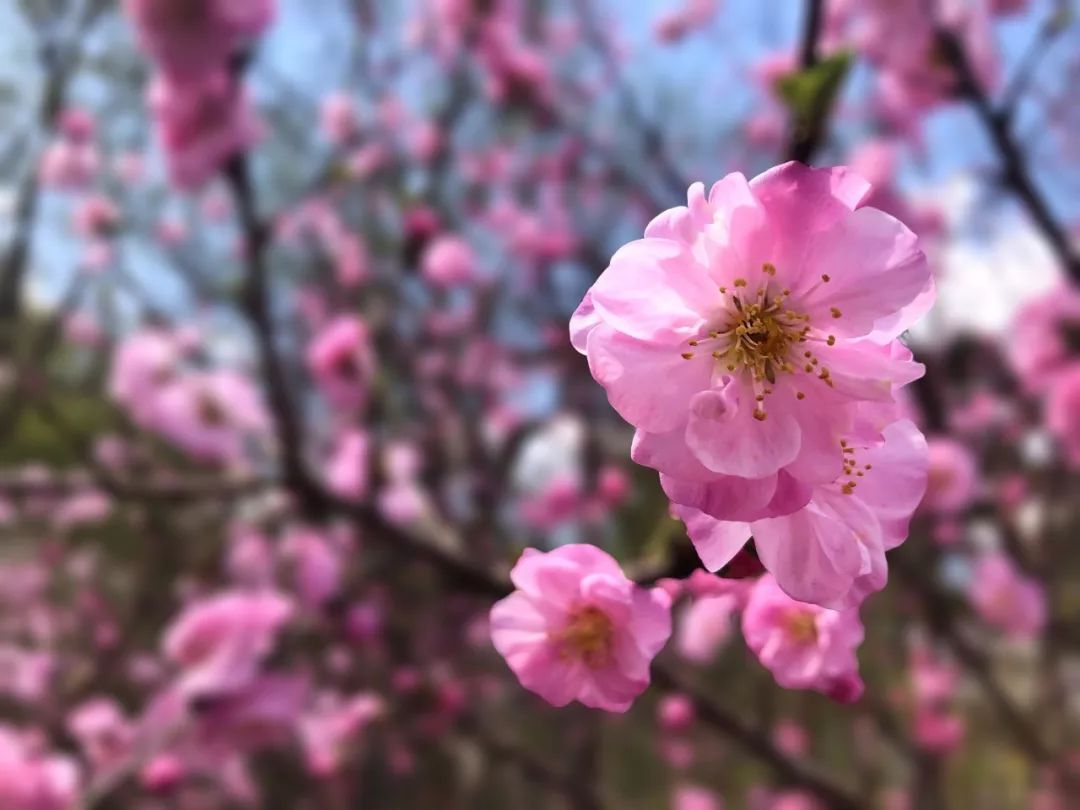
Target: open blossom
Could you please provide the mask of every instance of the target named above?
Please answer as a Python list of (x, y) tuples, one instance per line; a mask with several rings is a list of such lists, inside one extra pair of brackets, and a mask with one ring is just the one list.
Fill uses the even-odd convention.
[(526, 548), (510, 575), (517, 590), (491, 608), (491, 641), (524, 686), (558, 707), (577, 700), (589, 707), (623, 713), (649, 684), (649, 664), (671, 634), (670, 599), (662, 589), (641, 589), (626, 577), (616, 561), (598, 548), (588, 545), (567, 545), (546, 553)]
[(632, 450), (633, 460), (661, 471), (661, 481), (672, 501), (721, 519), (744, 521), (789, 514), (808, 503), (814, 484), (851, 484), (843, 441), (879, 442), (881, 429), (895, 418), (895, 389), (921, 376), (922, 368), (896, 339), (930, 304), (933, 281), (915, 235), (891, 215), (859, 205), (871, 189), (846, 168), (814, 169), (790, 162), (748, 181), (737, 172), (718, 182), (707, 196), (701, 183), (690, 188), (688, 206), (668, 210), (649, 223), (644, 238), (623, 247), (587, 294), (571, 321), (571, 342), (588, 357), (591, 374), (606, 388), (611, 405), (637, 429)]
[(263, 662), (273, 649), (279, 632), (293, 612), (293, 605), (286, 596), (270, 591), (249, 593), (237, 591), (227, 592), (194, 604), (185, 609), (167, 630), (163, 644), (165, 655), (181, 668), (178, 685), (183, 694), (190, 697), (211, 696), (232, 693), (249, 685), (259, 673)]
[[(791, 597), (835, 608), (857, 606), (866, 596), (883, 588), (887, 578), (886, 552), (904, 542), (910, 519), (925, 492), (927, 477), (927, 452), (925, 439), (910, 421), (898, 421), (885, 428), (883, 445), (868, 446), (845, 442), (845, 474), (830, 483), (814, 486), (809, 502), (791, 514), (746, 521), (719, 521), (702, 510), (677, 505), (674, 512), (686, 522), (688, 533), (707, 568), (717, 571), (729, 563), (752, 535), (760, 561)], [(738, 489), (730, 490), (731, 497), (738, 497)]]
[(1047, 615), (1047, 604), (1045, 592), (1036, 580), (1023, 576), (1008, 557), (1000, 553), (991, 553), (983, 556), (975, 565), (970, 586), (970, 598), (977, 612), (989, 624), (1016, 638), (1025, 639), (1038, 637), (1046, 623)]
[(366, 495), (368, 488), (369, 442), (368, 434), (361, 430), (348, 430), (338, 437), (335, 449), (327, 464), (326, 477), (327, 485), (330, 491), (342, 498), (361, 499)]
[(339, 408), (352, 409), (362, 405), (367, 395), (374, 369), (374, 359), (371, 348), (368, 326), (359, 318), (354, 316), (340, 316), (328, 324), (314, 338), (308, 348), (307, 357), (308, 366), (319, 387), (334, 406)]
[(856, 609), (836, 611), (793, 600), (782, 591), (772, 576), (764, 575), (754, 586), (743, 614), (742, 627), (747, 644), (764, 666), (769, 669), (780, 686), (790, 689), (813, 689), (844, 703), (858, 701), (864, 688), (859, 672), (855, 651), (863, 639), (863, 627)]

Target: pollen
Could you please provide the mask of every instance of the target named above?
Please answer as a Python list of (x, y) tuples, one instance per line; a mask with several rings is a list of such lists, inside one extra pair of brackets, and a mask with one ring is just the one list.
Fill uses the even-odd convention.
[(836, 307), (831, 307), (830, 312), (833, 318), (838, 319), (842, 317), (842, 313), (840, 309)]
[(599, 668), (607, 665), (611, 660), (614, 637), (614, 627), (610, 618), (601, 610), (592, 606), (587, 606), (578, 609), (571, 614), (567, 623), (563, 629), (552, 635), (553, 640), (559, 643), (561, 655), (565, 658), (574, 658), (582, 661), (590, 668)]

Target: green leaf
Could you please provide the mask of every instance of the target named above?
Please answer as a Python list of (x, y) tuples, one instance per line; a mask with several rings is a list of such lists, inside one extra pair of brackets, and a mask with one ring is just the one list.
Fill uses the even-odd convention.
[(779, 78), (775, 84), (776, 93), (789, 109), (795, 127), (802, 131), (810, 131), (826, 118), (841, 88), (845, 77), (853, 60), (850, 52), (838, 52), (827, 57), (811, 67), (787, 74)]

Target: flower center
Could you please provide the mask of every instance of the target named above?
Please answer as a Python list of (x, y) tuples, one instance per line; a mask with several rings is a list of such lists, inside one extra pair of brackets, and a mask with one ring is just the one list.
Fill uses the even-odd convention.
[[(777, 272), (775, 266), (766, 262), (762, 269), (765, 279), (754, 296), (747, 292), (748, 282), (742, 278), (736, 278), (731, 289), (720, 287), (724, 308), (720, 327), (689, 341), (690, 351), (681, 352), (683, 359), (692, 360), (698, 355), (693, 349), (701, 347), (709, 349), (712, 358), (723, 363), (728, 372), (748, 371), (757, 404), (752, 415), (761, 422), (766, 418), (765, 399), (772, 391), (767, 384), (775, 384), (780, 373), (795, 374), (800, 372), (833, 386), (828, 368), (820, 362), (813, 349), (796, 350), (800, 344), (817, 343), (831, 348), (837, 342), (834, 335), (828, 335), (810, 325), (810, 316), (792, 309), (787, 303), (792, 290), (780, 287), (772, 281)], [(833, 307), (831, 313), (834, 318), (841, 318), (841, 311)], [(832, 279), (823, 273), (820, 283), (827, 283)], [(806, 394), (797, 390), (796, 399), (803, 400)]]
[(216, 398), (209, 394), (201, 394), (197, 404), (197, 412), (200, 420), (206, 425), (212, 427), (220, 427), (225, 425), (227, 421), (227, 414)]
[(596, 607), (588, 606), (576, 610), (571, 614), (565, 627), (553, 636), (561, 645), (561, 654), (565, 657), (577, 658), (591, 668), (597, 668), (605, 666), (610, 662), (614, 637), (614, 627), (609, 617)]
[(807, 611), (797, 610), (790, 613), (787, 617), (785, 623), (785, 631), (790, 641), (797, 644), (811, 644), (816, 643), (818, 636), (815, 614)]

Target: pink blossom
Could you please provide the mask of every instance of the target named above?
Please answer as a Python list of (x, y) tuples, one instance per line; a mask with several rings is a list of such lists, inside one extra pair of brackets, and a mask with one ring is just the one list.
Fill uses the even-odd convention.
[(107, 196), (96, 194), (85, 198), (78, 205), (73, 216), (73, 224), (77, 233), (86, 237), (105, 236), (112, 234), (120, 222), (120, 214), (118, 208)]
[(705, 27), (715, 16), (719, 8), (719, 0), (683, 0), (684, 5), (665, 14), (656, 20), (654, 27), (654, 33), (658, 40), (668, 43), (677, 42), (696, 29)]
[(301, 718), (299, 728), (301, 743), (304, 749), (308, 771), (317, 777), (327, 777), (337, 772), (342, 765), (348, 747), (365, 728), (383, 712), (383, 702), (376, 694), (362, 692), (345, 702), (333, 695), (324, 695), (314, 709)]
[(53, 653), (42, 650), (32, 650), (0, 642), (0, 694), (21, 702), (29, 703), (44, 700), (50, 693), (57, 670), (57, 658)]
[[(680, 610), (677, 623), (676, 647), (681, 655), (691, 661), (701, 664), (712, 662), (730, 637), (734, 628), (734, 621), (745, 600), (734, 586), (726, 593), (706, 594), (698, 596)], [(729, 580), (735, 587), (739, 584)]]
[(320, 125), (323, 135), (331, 144), (339, 146), (348, 143), (358, 132), (358, 126), (355, 107), (350, 97), (343, 93), (333, 93), (323, 99), (320, 106)]
[(975, 459), (971, 451), (961, 443), (946, 437), (931, 437), (928, 442), (929, 458), (929, 470), (926, 493), (922, 507), (935, 512), (950, 514), (960, 512), (969, 506), (975, 498), (978, 484), (978, 473)]
[(77, 143), (61, 138), (51, 143), (42, 154), (39, 170), (41, 181), (45, 186), (67, 190), (85, 188), (93, 181), (100, 169), (100, 157), (97, 147), (92, 143)]
[(135, 730), (116, 701), (106, 697), (96, 697), (81, 704), (69, 715), (67, 723), (70, 732), (77, 741), (85, 757), (97, 769), (114, 767), (130, 755)]
[[(792, 598), (838, 609), (858, 605), (867, 595), (883, 588), (887, 578), (885, 552), (903, 543), (912, 514), (922, 498), (927, 481), (927, 452), (925, 440), (912, 423), (900, 420), (883, 430), (884, 444), (869, 447), (845, 441), (845, 474), (831, 483), (814, 486), (809, 502), (793, 513), (743, 522), (718, 520), (700, 509), (677, 505), (674, 512), (686, 522), (688, 532), (708, 570), (720, 570), (732, 560), (752, 535), (760, 561)], [(738, 499), (741, 490), (731, 487), (726, 496)]]
[(156, 418), (157, 393), (162, 386), (174, 378), (184, 351), (173, 334), (157, 329), (145, 329), (131, 334), (118, 346), (114, 354), (108, 385), (110, 396), (127, 409), (133, 420), (142, 427), (149, 427)]
[(1080, 293), (1071, 285), (1064, 284), (1026, 303), (1018, 312), (1010, 330), (1006, 347), (1012, 367), (1027, 389), (1032, 392), (1045, 391), (1077, 358), (1077, 339), (1080, 335)]
[(309, 607), (317, 609), (324, 606), (340, 592), (343, 566), (339, 552), (331, 540), (319, 532), (309, 529), (292, 529), (282, 541), (282, 554), (293, 563), (296, 592), (302, 602)]
[(676, 789), (672, 802), (672, 810), (723, 810), (724, 804), (720, 797), (707, 789), (695, 786), (682, 786)]
[(1059, 374), (1048, 394), (1045, 407), (1045, 424), (1060, 444), (1065, 460), (1074, 469), (1080, 468), (1080, 361)]
[(421, 259), (421, 270), (426, 280), (439, 287), (448, 287), (470, 283), (476, 280), (477, 272), (477, 259), (470, 245), (463, 238), (453, 235), (447, 234), (436, 237), (428, 244)]
[(566, 545), (546, 553), (527, 548), (510, 574), (517, 591), (495, 604), (491, 612), (491, 640), (524, 686), (555, 706), (563, 706), (576, 699), (589, 707), (623, 713), (649, 684), (649, 664), (671, 635), (670, 600), (661, 589), (645, 590), (627, 579), (616, 561), (598, 548), (587, 545)]
[(366, 398), (374, 370), (374, 359), (371, 348), (368, 327), (360, 318), (353, 316), (339, 316), (322, 329), (313, 339), (307, 350), (308, 368), (326, 397), (336, 408), (353, 409), (360, 407)]
[(182, 84), (162, 74), (156, 77), (149, 90), (148, 102), (167, 161), (171, 180), (180, 188), (193, 189), (202, 185), (218, 171), (228, 159), (257, 142), (261, 135), (261, 129), (244, 91), (235, 78), (224, 67)]
[(0, 725), (0, 807), (15, 810), (69, 810), (76, 806), (79, 789), (79, 775), (75, 762), (64, 756), (41, 753), (31, 741), (10, 727)]
[(259, 673), (261, 665), (276, 644), (277, 636), (292, 614), (292, 603), (283, 595), (269, 591), (253, 593), (236, 591), (224, 593), (188, 606), (166, 631), (163, 643), (164, 654), (181, 669), (178, 684), (181, 694), (191, 697), (212, 696), (233, 693), (250, 685)]
[(685, 733), (691, 729), (695, 721), (696, 711), (692, 700), (684, 694), (671, 694), (663, 697), (660, 701), (657, 708), (657, 716), (660, 727), (666, 732), (680, 734)]
[(895, 417), (894, 390), (920, 376), (922, 369), (895, 338), (926, 309), (933, 281), (914, 235), (897, 220), (873, 208), (858, 207), (870, 187), (847, 169), (816, 170), (791, 162), (748, 181), (734, 173), (715, 185), (707, 199), (700, 183), (690, 188), (689, 207), (672, 209), (652, 220), (643, 239), (623, 247), (588, 293), (570, 323), (573, 346), (587, 354), (592, 375), (606, 388), (611, 405), (637, 429), (631, 457), (662, 472), (661, 480), (671, 500), (721, 519), (756, 519), (793, 513), (808, 502), (813, 484), (832, 484), (846, 469), (842, 438), (862, 436), (879, 442), (881, 428)]
[(276, 0), (124, 0), (124, 10), (135, 26), (141, 46), (155, 63), (175, 79), (191, 80), (200, 78), (207, 72), (226, 62), (244, 41), (260, 34), (275, 19)]
[(1045, 591), (1039, 582), (1020, 573), (1008, 557), (1000, 553), (990, 553), (982, 556), (974, 567), (970, 589), (970, 599), (977, 612), (987, 623), (1018, 639), (1035, 639), (1045, 626), (1047, 615), (1047, 604)]
[(743, 631), (747, 644), (764, 666), (770, 670), (779, 685), (788, 689), (813, 689), (844, 703), (857, 701), (864, 689), (859, 673), (855, 651), (863, 639), (863, 627), (856, 610), (833, 611), (819, 606), (794, 601), (782, 591), (773, 577), (767, 574), (758, 581), (751, 593), (742, 620)]
[(327, 487), (339, 497), (360, 500), (366, 495), (368, 487), (368, 467), (369, 441), (367, 433), (361, 430), (349, 430), (339, 437), (336, 447), (328, 463), (326, 473)]
[(245, 439), (265, 433), (269, 427), (269, 419), (259, 391), (248, 377), (228, 370), (188, 373), (164, 386), (159, 392), (153, 428), (196, 459), (210, 463), (230, 463), (242, 459)]

